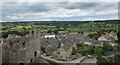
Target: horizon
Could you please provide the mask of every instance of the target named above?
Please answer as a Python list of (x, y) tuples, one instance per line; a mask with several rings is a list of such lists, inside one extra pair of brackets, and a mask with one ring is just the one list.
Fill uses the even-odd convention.
[[(52, 20), (54, 21), (38, 21), (40, 20), (36, 21), (32, 20), (34, 21), (29, 21), (25, 20), (27, 21), (4, 21), (5, 22), (58, 22), (60, 21), (54, 20), (56, 21)], [(87, 21), (89, 22), (92, 21), (90, 22), (94, 21), (92, 22), (97, 21), (107, 21), (112, 20), (110, 21), (115, 20), (120, 20), (118, 19), (107, 19), (105, 20), (88, 20), (84, 21), (76, 20), (75, 23), (76, 21), (81, 22), (86, 22)], [(75, 22), (73, 21), (67, 21), (69, 20), (63, 21), (61, 20), (60, 22)], [(3, 20), (2, 22), (3, 24)]]

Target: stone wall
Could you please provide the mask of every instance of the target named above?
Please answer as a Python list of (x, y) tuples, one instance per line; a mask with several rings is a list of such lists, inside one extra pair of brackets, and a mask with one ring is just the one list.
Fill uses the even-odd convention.
[(36, 57), (40, 57), (40, 51), (41, 53), (40, 48), (40, 30), (34, 29), (35, 30), (31, 31), (30, 36), (26, 37), (25, 36), (21, 37), (9, 38), (4, 39), (4, 44), (2, 50), (3, 54), (2, 52), (2, 57), (3, 63), (17, 63), (21, 62), (21, 61), (25, 63), (29, 63), (33, 61)]
[(54, 52), (53, 51), (53, 56), (57, 58), (55, 59), (66, 60), (70, 57), (70, 56), (72, 53), (72, 47), (71, 47), (67, 50), (65, 50), (61, 48)]
[(1, 45), (0, 48), (0, 65), (2, 62), (2, 56)]

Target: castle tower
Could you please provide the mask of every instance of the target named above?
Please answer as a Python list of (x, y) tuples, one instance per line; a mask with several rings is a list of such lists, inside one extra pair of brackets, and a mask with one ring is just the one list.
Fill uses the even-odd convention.
[[(40, 39), (40, 30), (36, 28), (34, 28), (30, 33), (30, 37), (31, 37), (29, 41), (30, 45), (28, 46), (32, 49), (31, 50), (26, 52), (31, 53), (32, 53), (32, 57), (33, 55), (32, 59), (30, 60), (33, 60), (33, 58), (40, 57), (41, 56), (41, 52)], [(29, 61), (31, 62), (33, 61)]]

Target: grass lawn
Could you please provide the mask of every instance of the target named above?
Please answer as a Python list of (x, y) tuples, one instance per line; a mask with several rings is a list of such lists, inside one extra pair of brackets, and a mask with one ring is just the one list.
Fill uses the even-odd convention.
[(88, 46), (84, 46), (78, 47), (79, 48), (75, 49), (75, 52), (80, 53), (89, 53), (94, 50), (93, 46), (89, 45)]

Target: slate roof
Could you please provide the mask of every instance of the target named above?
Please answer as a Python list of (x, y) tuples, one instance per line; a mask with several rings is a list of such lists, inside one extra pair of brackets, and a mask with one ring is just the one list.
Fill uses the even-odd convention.
[(65, 42), (65, 43), (61, 48), (65, 49), (66, 51), (72, 47), (72, 44), (68, 42)]
[(47, 53), (50, 55), (52, 55), (53, 52), (59, 49), (59, 48), (56, 47), (58, 46), (54, 46), (50, 48), (47, 48)]
[(113, 40), (115, 39), (108, 35), (103, 35), (103, 37), (104, 37), (108, 40)]
[[(41, 43), (40, 43), (43, 47), (44, 45), (46, 49), (48, 54), (50, 55), (59, 48), (57, 48), (58, 43), (59, 43), (57, 39), (41, 39)], [(47, 47), (50, 46), (52, 47)]]

